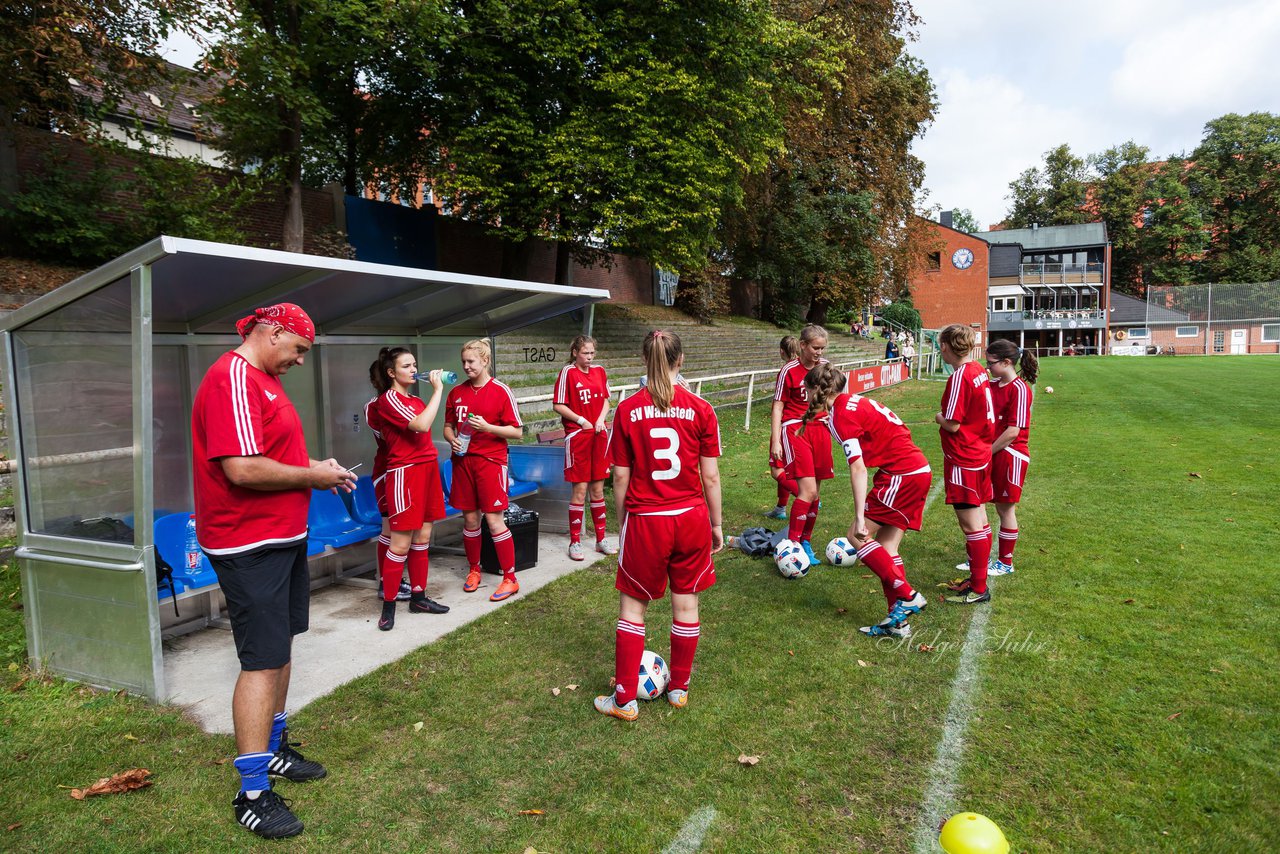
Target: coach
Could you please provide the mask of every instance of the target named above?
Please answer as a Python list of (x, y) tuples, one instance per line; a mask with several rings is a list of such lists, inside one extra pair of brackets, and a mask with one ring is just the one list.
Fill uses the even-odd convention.
[(232, 703), (241, 791), (232, 803), (237, 821), (263, 838), (295, 836), (304, 826), (270, 787), (269, 774), (298, 782), (322, 778), (327, 773), (320, 763), (307, 760), (288, 742), (285, 707), (290, 678), (292, 637), (308, 629), (309, 583), (306, 549), (310, 489), (352, 488), (356, 476), (331, 459), (320, 462), (309, 458), (299, 417), (278, 378), (303, 360), (315, 340), (314, 325), (306, 312), (294, 304), (284, 303), (259, 309), (236, 324), (244, 343), (219, 358), (206, 374), (195, 396), (192, 418), (193, 458), (197, 535), (203, 551), (210, 557), (226, 602), (241, 668)]

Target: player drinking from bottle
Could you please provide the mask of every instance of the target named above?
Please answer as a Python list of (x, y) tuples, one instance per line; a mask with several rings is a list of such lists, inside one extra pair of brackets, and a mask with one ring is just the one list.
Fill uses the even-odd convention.
[[(787, 474), (785, 460), (775, 456), (771, 453), (769, 459), (769, 473), (777, 482), (777, 505), (765, 515), (767, 519), (788, 519), (787, 506), (789, 498), (797, 494), (798, 486), (794, 478)], [(783, 336), (779, 343), (779, 357), (784, 370), (788, 363), (798, 359), (800, 354), (799, 341), (794, 335)]]
[[(792, 505), (787, 539), (799, 543), (808, 555), (811, 566), (820, 563), (809, 542), (818, 516), (820, 482), (834, 477), (831, 437), (827, 431), (810, 431), (802, 435), (799, 431), (804, 416), (809, 407), (808, 393), (804, 381), (805, 377), (814, 366), (828, 362), (822, 356), (827, 344), (827, 333), (821, 326), (808, 325), (801, 331), (798, 357), (785, 365), (778, 375), (771, 417), (770, 456), (785, 461), (785, 475), (797, 483), (796, 497)], [(826, 418), (824, 410), (815, 414), (818, 419)]]
[[(826, 363), (813, 368), (805, 378), (811, 401), (804, 419), (807, 426), (819, 410), (830, 408), (829, 427), (848, 460), (856, 514), (848, 532), (849, 541), (857, 547), (858, 558), (880, 578), (888, 609), (888, 616), (876, 625), (861, 627), (860, 631), (872, 637), (884, 636), (909, 637), (911, 632), (907, 619), (927, 605), (925, 597), (908, 584), (899, 548), (907, 530), (919, 530), (932, 476), (926, 457), (914, 443), (909, 429), (890, 409), (873, 399), (843, 392), (846, 376)], [(878, 469), (868, 493), (867, 467)]]
[(1033, 396), (1032, 387), (1038, 375), (1038, 361), (1035, 355), (1008, 340), (996, 340), (986, 348), (987, 367), (992, 376), (990, 386), (996, 419), (996, 438), (992, 445), (992, 476), (993, 496), (1000, 522), (997, 558), (989, 567), (989, 577), (1013, 573), (1013, 556), (1018, 536), (1017, 505), (1020, 500), (1030, 461), (1028, 443)]
[(987, 578), (992, 539), (984, 504), (992, 499), (991, 472), (991, 449), (995, 420), (988, 373), (976, 360), (976, 332), (967, 325), (953, 324), (943, 329), (938, 337), (942, 359), (955, 370), (947, 381), (935, 421), (939, 424), (943, 451), (946, 502), (953, 507), (965, 538), (970, 576), (949, 586), (959, 595), (946, 597), (946, 601), (961, 604), (976, 604), (990, 601)]
[(440, 370), (432, 370), (428, 377), (433, 390), (428, 403), (409, 393), (418, 373), (414, 354), (404, 347), (382, 348), (375, 363), (378, 386), (383, 391), (371, 407), (386, 450), (386, 473), (378, 493), (380, 509), (389, 529), (389, 543), (380, 563), (383, 599), (378, 628), (387, 632), (394, 627), (396, 604), (401, 579), (407, 564), (411, 592), (409, 610), (414, 613), (447, 613), (449, 608), (425, 596), (429, 570), (429, 550), (433, 523), (446, 515), (435, 448), (430, 432), (441, 402), (443, 386)]
[(450, 391), (446, 403), (444, 438), (451, 444), (453, 473), (450, 503), (464, 515), (464, 548), (470, 571), (462, 589), (472, 593), (480, 587), (481, 515), (489, 527), (503, 579), (489, 601), (501, 601), (519, 592), (515, 572), (515, 549), (511, 533), (505, 523), (504, 512), (508, 506), (508, 441), (520, 439), (523, 427), (511, 388), (490, 376), (491, 350), (487, 339), (467, 341), (461, 348), (462, 369), (468, 379)]
[(578, 335), (570, 346), (570, 361), (561, 370), (553, 392), (553, 409), (561, 416), (565, 434), (565, 455), (564, 476), (572, 491), (569, 507), (569, 557), (574, 560), (584, 560), (581, 535), (584, 519), (585, 502), (589, 491), (597, 551), (606, 554), (617, 554), (617, 548), (606, 542), (606, 505), (604, 497), (604, 482), (609, 470), (607, 456), (608, 437), (606, 425), (611, 394), (605, 369), (594, 363), (597, 342), (590, 336)]
[(681, 340), (670, 332), (655, 329), (642, 344), (648, 384), (619, 404), (610, 446), (618, 517), (622, 520), (616, 586), (620, 593), (620, 612), (616, 630), (614, 694), (595, 698), (598, 712), (632, 722), (638, 717), (637, 691), (640, 662), (645, 646), (644, 616), (649, 602), (663, 597), (669, 582), (672, 595), (670, 678), (667, 701), (678, 709), (686, 706), (692, 666), (700, 634), (699, 593), (716, 583), (712, 555), (724, 548), (718, 458), (721, 453), (717, 418), (711, 405), (675, 382), (683, 360)]

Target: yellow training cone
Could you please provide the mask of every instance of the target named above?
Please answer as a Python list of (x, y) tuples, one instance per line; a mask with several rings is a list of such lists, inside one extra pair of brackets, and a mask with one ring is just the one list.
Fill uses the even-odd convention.
[(939, 838), (939, 843), (946, 854), (1008, 854), (1010, 845), (997, 825), (985, 816), (971, 812), (964, 812), (952, 816), (942, 828)]

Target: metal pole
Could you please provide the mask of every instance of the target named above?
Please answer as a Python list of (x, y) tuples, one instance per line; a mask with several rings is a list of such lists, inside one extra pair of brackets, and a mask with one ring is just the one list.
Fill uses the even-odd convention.
[(590, 303), (584, 308), (583, 330), (583, 334), (589, 337), (593, 336), (594, 314), (595, 303)]
[(749, 431), (751, 418), (751, 410), (753, 398), (753, 392), (755, 375), (753, 372), (749, 378), (747, 393), (746, 410), (744, 426), (744, 431)]
[(1212, 284), (1208, 284), (1208, 293), (1206, 317), (1206, 326), (1205, 355), (1211, 355), (1211, 335), (1212, 313)]

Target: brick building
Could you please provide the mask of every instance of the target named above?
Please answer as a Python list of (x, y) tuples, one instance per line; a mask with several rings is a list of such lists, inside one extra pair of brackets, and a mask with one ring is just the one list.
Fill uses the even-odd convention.
[(937, 329), (953, 323), (963, 323), (979, 330), (980, 339), (985, 341), (987, 332), (987, 291), (990, 272), (990, 246), (985, 240), (950, 227), (950, 212), (945, 212), (942, 224), (925, 220), (932, 227), (933, 235), (925, 261), (910, 283), (913, 304), (920, 313), (923, 327)]

